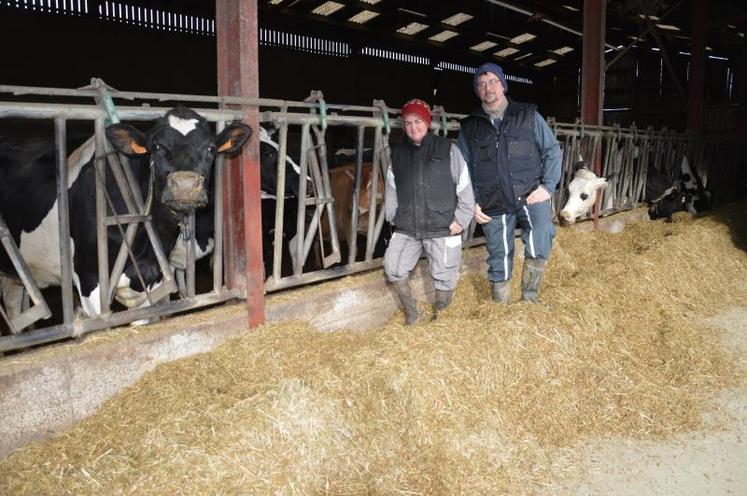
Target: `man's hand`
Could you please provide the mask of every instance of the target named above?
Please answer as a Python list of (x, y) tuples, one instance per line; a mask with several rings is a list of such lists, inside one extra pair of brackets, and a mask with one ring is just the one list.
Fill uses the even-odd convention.
[(526, 198), (526, 203), (529, 204), (541, 203), (542, 202), (550, 199), (550, 193), (546, 190), (544, 186), (540, 185)]
[(477, 223), (482, 224), (484, 224), (490, 221), (491, 219), (492, 218), (483, 213), (481, 207), (477, 204), (475, 204), (474, 213), (474, 217)]
[(462, 233), (463, 229), (456, 221), (452, 221), (452, 222), (449, 227), (449, 231), (452, 236), (457, 235)]

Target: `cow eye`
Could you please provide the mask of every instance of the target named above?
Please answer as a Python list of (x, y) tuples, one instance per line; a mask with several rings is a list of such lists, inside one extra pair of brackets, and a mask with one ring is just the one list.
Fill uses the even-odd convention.
[(214, 154), (216, 151), (216, 146), (211, 144), (207, 146), (207, 151), (212, 154)]
[(580, 197), (581, 197), (582, 200), (586, 200), (589, 196), (589, 195), (585, 193), (581, 193)]

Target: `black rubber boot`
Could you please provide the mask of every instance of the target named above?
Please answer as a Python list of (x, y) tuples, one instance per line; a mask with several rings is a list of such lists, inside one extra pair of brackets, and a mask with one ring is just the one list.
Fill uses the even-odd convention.
[(453, 294), (453, 290), (441, 290), (435, 289), (435, 310), (439, 311), (443, 310), (449, 306), (452, 300)]
[(546, 264), (546, 260), (526, 258), (524, 262), (524, 265), (522, 273), (521, 290), (522, 291), (521, 298), (523, 301), (538, 302), (539, 290)]
[(413, 296), (410, 288), (409, 279), (404, 279), (393, 283), (393, 287), (403, 307), (406, 319), (405, 325), (412, 325), (417, 321), (420, 316), (417, 306), (417, 302)]
[(498, 282), (491, 281), (491, 287), (492, 297), (493, 301), (500, 303), (507, 304), (511, 304), (511, 280), (505, 281), (496, 281)]

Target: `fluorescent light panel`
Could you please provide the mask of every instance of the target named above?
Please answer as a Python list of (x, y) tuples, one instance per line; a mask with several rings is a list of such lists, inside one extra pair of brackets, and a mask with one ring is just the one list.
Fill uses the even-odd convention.
[(656, 24), (657, 27), (664, 30), (675, 31), (681, 31), (680, 28), (670, 24)]
[(508, 47), (494, 53), (494, 55), (498, 56), (499, 57), (507, 57), (519, 51), (518, 49), (512, 47)]
[(539, 67), (544, 67), (552, 64), (556, 62), (556, 60), (548, 58), (534, 64), (534, 66)]
[(348, 21), (359, 24), (363, 24), (374, 18), (380, 14), (377, 12), (368, 10), (364, 10), (349, 18)]
[(660, 18), (656, 16), (652, 15), (649, 15), (639, 14), (639, 17), (643, 19), (647, 19), (656, 21), (660, 20)]
[(563, 8), (564, 8), (571, 11), (575, 12), (579, 12), (579, 9), (570, 5), (564, 4), (563, 3)]
[(379, 0), (360, 0), (361, 2), (366, 3), (372, 5), (378, 4), (381, 1)]
[(524, 54), (514, 59), (514, 61), (518, 61), (526, 58), (534, 54), (531, 52)]
[(283, 2), (283, 0), (270, 0), (269, 3), (273, 5), (277, 5)]
[(454, 37), (458, 35), (459, 33), (449, 30), (445, 30), (428, 38), (429, 40), (439, 42), (443, 42)]
[(522, 34), (510, 39), (510, 42), (515, 44), (519, 44), (532, 40), (536, 38), (536, 35), (529, 33), (524, 33)]
[(415, 22), (411, 22), (411, 23), (398, 29), (397, 32), (403, 34), (412, 36), (420, 32), (429, 27), (428, 25)]
[(344, 7), (344, 4), (332, 1), (328, 1), (311, 10), (313, 14), (324, 16), (328, 16)]
[(485, 41), (471, 47), (470, 48), (475, 51), (482, 52), (486, 50), (494, 47), (497, 46), (497, 43), (490, 41)]
[(460, 12), (447, 18), (441, 21), (444, 23), (452, 26), (456, 26), (465, 22), (473, 18), (473, 16), (465, 13)]

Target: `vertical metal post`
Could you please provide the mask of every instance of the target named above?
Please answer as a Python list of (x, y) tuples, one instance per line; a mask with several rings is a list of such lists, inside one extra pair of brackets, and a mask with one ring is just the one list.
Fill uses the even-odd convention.
[[(276, 184), (275, 227), (273, 249), (273, 279), (275, 283), (280, 279), (282, 267), (283, 239), (286, 179), (287, 146), (288, 126), (287, 121), (283, 121), (281, 125), (279, 133), (278, 152), (278, 162), (276, 170)], [(303, 177), (299, 177), (299, 190), (306, 187), (306, 182)], [(302, 207), (299, 203), (298, 207), (299, 211)]]
[(373, 251), (379, 235), (380, 230), (376, 232), (377, 199), (379, 187), (383, 188), (385, 185), (379, 185), (379, 167), (382, 144), (382, 127), (376, 126), (374, 134), (374, 145), (371, 176), (371, 185), (368, 222), (367, 233), (367, 242), (365, 260), (371, 261), (373, 257)]
[[(214, 177), (215, 198), (214, 199), (214, 239), (213, 272), (213, 290), (217, 292), (221, 291), (223, 287), (223, 245), (223, 213), (224, 205), (223, 196), (224, 176), (223, 172), (224, 168), (224, 158), (220, 154), (216, 159)], [(216, 133), (222, 132), (225, 127), (225, 122), (219, 120), (216, 124)]]
[(348, 258), (348, 264), (354, 264), (357, 254), (357, 235), (359, 215), (360, 209), (359, 210), (360, 193), (362, 174), (362, 160), (365, 126), (358, 126), (356, 144), (355, 173), (354, 177), (353, 194), (351, 213), (350, 231), (348, 235), (348, 247), (349, 251)]
[(187, 217), (187, 228), (189, 235), (185, 241), (186, 245), (186, 275), (187, 297), (192, 299), (195, 295), (195, 212), (193, 209)]
[[(229, 287), (245, 291), (248, 313), (248, 323), (251, 328), (264, 321), (264, 286), (262, 252), (259, 148), (259, 129), (258, 108), (248, 106), (243, 108), (245, 121), (254, 131), (249, 145), (244, 148), (238, 160), (232, 160), (227, 164), (224, 177), (224, 215), (226, 242), (225, 258), (226, 270), (226, 282)], [(216, 0), (216, 32), (218, 93), (222, 95), (258, 98), (258, 17), (257, 0)]]
[(66, 138), (66, 122), (64, 118), (57, 117), (55, 121), (55, 132), (57, 195), (59, 230), (62, 304), (63, 318), (65, 326), (71, 326), (73, 321), (73, 306), (72, 257), (69, 216)]
[(707, 11), (706, 6), (706, 0), (693, 0), (692, 5), (692, 33), (690, 74), (688, 104), (688, 116), (687, 129), (696, 132), (700, 132), (702, 128), (702, 121), (704, 90), (706, 30)]
[(96, 169), (96, 213), (98, 272), (100, 295), (100, 310), (103, 315), (110, 312), (109, 297), (109, 259), (108, 244), (107, 207), (105, 194), (107, 171), (105, 139), (105, 123), (103, 119), (96, 119), (95, 124), (95, 160), (94, 165)]
[(304, 261), (305, 223), (307, 190), (305, 180), (308, 174), (308, 157), (310, 153), (314, 153), (311, 143), (310, 130), (310, 124), (305, 122), (302, 126), (301, 149), (300, 162), (299, 167), (300, 171), (299, 175), (300, 179), (297, 216), (297, 230), (296, 235), (298, 240), (295, 247), (297, 252), (295, 260), (295, 265), (293, 269), (294, 275), (300, 275), (302, 272)]

